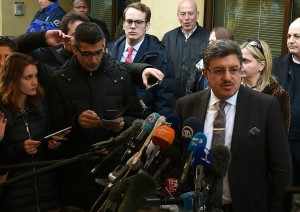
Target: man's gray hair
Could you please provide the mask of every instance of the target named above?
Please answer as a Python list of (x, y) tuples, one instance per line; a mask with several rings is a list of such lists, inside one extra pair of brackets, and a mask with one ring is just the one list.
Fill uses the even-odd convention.
[(242, 65), (243, 58), (242, 57), (242, 53), (240, 47), (235, 41), (227, 40), (216, 40), (216, 41), (209, 43), (204, 52), (203, 57), (204, 68), (208, 69), (209, 66), (212, 59), (225, 57), (229, 55), (237, 55), (241, 65)]

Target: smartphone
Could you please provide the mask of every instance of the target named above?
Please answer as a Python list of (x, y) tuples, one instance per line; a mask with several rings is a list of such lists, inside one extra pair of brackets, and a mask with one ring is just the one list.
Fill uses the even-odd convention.
[(155, 86), (159, 85), (159, 84), (158, 80), (156, 83), (149, 85), (146, 89), (148, 90), (154, 87)]
[(66, 128), (65, 128), (59, 131), (53, 133), (44, 137), (41, 141), (46, 141), (50, 138), (55, 135), (57, 135), (61, 133), (71, 129), (73, 127), (71, 126)]

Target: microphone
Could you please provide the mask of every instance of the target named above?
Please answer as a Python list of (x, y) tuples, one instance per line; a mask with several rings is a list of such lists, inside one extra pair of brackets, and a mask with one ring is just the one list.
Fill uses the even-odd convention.
[(145, 120), (145, 121), (138, 119), (133, 122), (131, 127), (130, 127), (124, 131), (114, 138), (113, 137), (110, 139), (106, 141), (103, 141), (93, 144), (92, 147), (96, 148), (106, 144), (115, 143), (117, 143), (124, 140), (124, 139), (128, 139), (130, 137), (136, 137), (137, 140), (140, 141), (149, 133), (151, 132), (156, 122), (160, 116), (158, 113), (151, 113)]
[(207, 170), (208, 174), (216, 178), (223, 178), (226, 176), (231, 160), (231, 154), (229, 148), (223, 145), (215, 145), (210, 148), (211, 159), (211, 165), (209, 169)]
[[(193, 207), (193, 202), (195, 195), (193, 191), (191, 191), (189, 192), (183, 193), (183, 194), (176, 198), (169, 199), (165, 199), (153, 198), (152, 199), (148, 198), (144, 198), (143, 200), (143, 204), (146, 205), (157, 207), (158, 207), (161, 205), (173, 205), (175, 204), (179, 206), (179, 211), (191, 211)], [(201, 193), (199, 199), (199, 205), (203, 205), (203, 193)]]
[(181, 134), (182, 140), (183, 142), (188, 143), (193, 138), (194, 134), (198, 132), (202, 132), (203, 130), (203, 125), (200, 119), (196, 117), (191, 117), (189, 118), (188, 118), (184, 121), (182, 131), (182, 136)]
[(170, 127), (166, 125), (162, 125), (155, 130), (152, 137), (152, 142), (155, 146), (147, 160), (144, 166), (144, 170), (147, 170), (150, 165), (155, 157), (158, 155), (160, 148), (162, 149), (166, 149), (170, 147), (172, 144), (175, 138), (175, 130)]
[[(112, 188), (108, 196), (107, 201), (102, 205), (100, 211), (117, 211), (115, 210), (109, 210), (109, 205), (113, 205), (115, 209), (118, 206), (118, 212), (137, 211), (142, 207), (143, 198), (148, 198), (155, 197), (158, 189), (158, 186), (155, 180), (151, 176), (144, 174), (138, 174), (131, 176), (120, 181)], [(106, 210), (101, 210), (101, 209), (106, 208)]]
[(231, 154), (229, 148), (223, 145), (215, 145), (210, 148), (211, 157), (211, 165), (209, 169), (205, 170), (205, 174), (207, 179), (205, 190), (205, 204), (208, 210), (210, 210), (215, 204), (213, 197), (214, 191), (216, 191), (220, 182), (220, 180), (224, 178), (226, 175), (228, 171), (230, 165), (231, 159)]
[(187, 147), (195, 134), (198, 132), (203, 132), (203, 126), (202, 122), (199, 118), (195, 117), (189, 117), (184, 121), (182, 131), (181, 137), (183, 148), (183, 154), (182, 159), (181, 170), (186, 166), (188, 158), (190, 154), (187, 149)]
[(153, 134), (156, 129), (163, 124), (166, 119), (164, 116), (160, 116), (157, 120), (153, 128), (153, 129), (145, 141), (143, 145), (140, 150), (136, 153), (129, 167), (129, 170), (127, 171), (130, 171), (138, 161), (140, 158), (145, 149), (149, 144)]
[(92, 148), (101, 148), (101, 147), (106, 145), (109, 144), (119, 143), (123, 143), (122, 141), (129, 139), (131, 137), (136, 137), (139, 135), (140, 131), (144, 124), (144, 121), (140, 119), (137, 119), (133, 121), (132, 126), (128, 128), (122, 132), (117, 136), (115, 138), (113, 137), (106, 141), (103, 141), (95, 143), (92, 146)]
[(192, 211), (198, 211), (199, 206), (198, 203), (199, 195), (200, 197), (201, 184), (203, 177), (203, 170), (204, 168), (207, 169), (210, 167), (211, 163), (211, 156), (209, 150), (200, 145), (197, 145), (193, 151), (192, 156), (192, 161), (191, 166), (192, 164), (193, 169), (195, 169), (195, 176), (194, 180), (195, 184), (195, 197), (193, 202), (193, 206), (194, 210)]
[[(166, 121), (164, 122), (164, 126), (165, 125), (175, 130), (179, 130), (180, 126), (180, 119), (177, 115), (173, 114), (171, 114), (166, 117)], [(149, 155), (154, 151), (158, 153), (159, 151), (159, 147), (158, 147), (153, 144), (153, 142), (149, 142), (151, 143), (147, 146), (146, 153), (149, 158)]]
[(144, 170), (147, 170), (154, 159), (159, 153), (160, 149), (165, 149), (169, 148), (172, 144), (175, 138), (175, 130), (170, 127), (166, 125), (162, 125), (155, 130), (152, 137), (152, 142), (155, 146), (147, 160), (144, 166)]
[(163, 162), (160, 165), (154, 173), (153, 176), (154, 179), (157, 179), (160, 175), (165, 169), (172, 161), (179, 162), (180, 160), (181, 152), (175, 145), (171, 145), (171, 147), (163, 151), (162, 152), (162, 158), (164, 158)]
[(183, 169), (181, 176), (179, 180), (180, 185), (181, 184), (185, 184), (184, 183), (187, 178), (185, 177), (188, 175), (192, 159), (192, 153), (195, 147), (199, 145), (204, 148), (206, 148), (205, 147), (207, 143), (207, 139), (206, 135), (200, 132), (197, 132), (192, 138), (188, 148), (190, 153), (189, 157), (184, 166)]
[(174, 114), (171, 114), (166, 117), (165, 125), (166, 125), (172, 128), (176, 131), (180, 130), (180, 121), (181, 123), (179, 116), (178, 116)]
[(178, 182), (177, 178), (166, 178), (165, 181), (165, 187), (162, 189), (161, 194), (165, 196), (176, 193), (177, 191), (178, 186)]

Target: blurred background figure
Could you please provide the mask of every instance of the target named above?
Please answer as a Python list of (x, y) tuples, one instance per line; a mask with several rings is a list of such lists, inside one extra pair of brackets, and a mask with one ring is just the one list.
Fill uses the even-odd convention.
[(40, 0), (38, 1), (41, 7), (41, 11), (40, 9), (35, 15), (28, 29), (27, 29), (26, 33), (45, 30), (58, 29), (60, 28), (60, 23), (62, 18), (66, 13), (60, 6), (57, 0)]
[[(202, 70), (204, 66), (203, 63), (203, 59), (201, 59), (195, 66), (192, 74), (188, 80), (187, 82), (186, 89), (186, 94), (190, 94), (207, 88), (209, 86), (203, 74)], [(230, 40), (234, 41), (235, 40), (234, 36), (232, 32), (226, 28), (222, 27), (214, 27), (212, 30), (208, 40), (209, 43), (216, 40)]]
[(14, 37), (10, 36), (0, 36), (0, 70), (2, 69), (4, 62), (7, 56), (16, 51), (17, 47), (17, 46), (14, 40)]
[(106, 23), (100, 20), (94, 19), (89, 16), (89, 6), (87, 0), (73, 0), (72, 2), (72, 6), (71, 11), (75, 11), (80, 12), (84, 14), (88, 17), (90, 21), (95, 23), (100, 26), (100, 27), (105, 35), (106, 41), (106, 42), (110, 42), (111, 38), (110, 37), (109, 31), (108, 31)]
[(208, 30), (200, 26), (197, 21), (199, 17), (199, 13), (196, 2), (193, 0), (180, 0), (178, 5), (177, 16), (180, 26), (166, 33), (165, 34), (162, 39), (162, 43), (166, 46), (166, 49), (170, 55), (173, 63), (174, 64), (175, 80), (176, 85), (174, 99), (178, 99), (186, 94), (186, 85), (189, 78), (193, 72), (195, 64), (202, 58), (202, 53), (206, 47), (209, 35), (210, 34)]

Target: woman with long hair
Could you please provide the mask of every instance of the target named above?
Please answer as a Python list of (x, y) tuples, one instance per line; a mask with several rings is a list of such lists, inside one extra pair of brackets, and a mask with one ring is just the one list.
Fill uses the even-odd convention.
[(241, 70), (242, 82), (245, 86), (258, 91), (275, 97), (279, 101), (281, 108), (282, 113), (284, 118), (286, 129), (289, 130), (290, 123), (291, 117), (291, 111), (289, 97), (288, 93), (276, 82), (276, 78), (272, 74), (272, 57), (271, 52), (269, 46), (265, 41), (256, 39), (251, 39), (241, 45), (241, 49), (243, 54), (243, 62)]
[[(13, 53), (6, 58), (3, 68), (0, 72), (0, 109), (7, 120), (3, 139), (0, 143), (0, 160), (1, 164), (35, 163), (47, 159), (51, 150), (57, 147), (61, 144), (53, 140), (47, 141), (40, 141), (48, 134), (48, 114), (46, 104), (43, 98), (43, 89), (38, 85), (36, 62), (30, 56), (19, 53)], [(60, 206), (58, 187), (56, 175), (50, 171), (24, 180), (13, 183), (2, 188), (1, 203), (1, 210), (8, 211), (51, 211), (59, 208)], [(4, 175), (7, 174), (7, 180), (17, 177), (24, 174), (36, 171), (36, 166), (22, 168), (16, 168), (8, 170), (0, 170), (0, 174)]]

